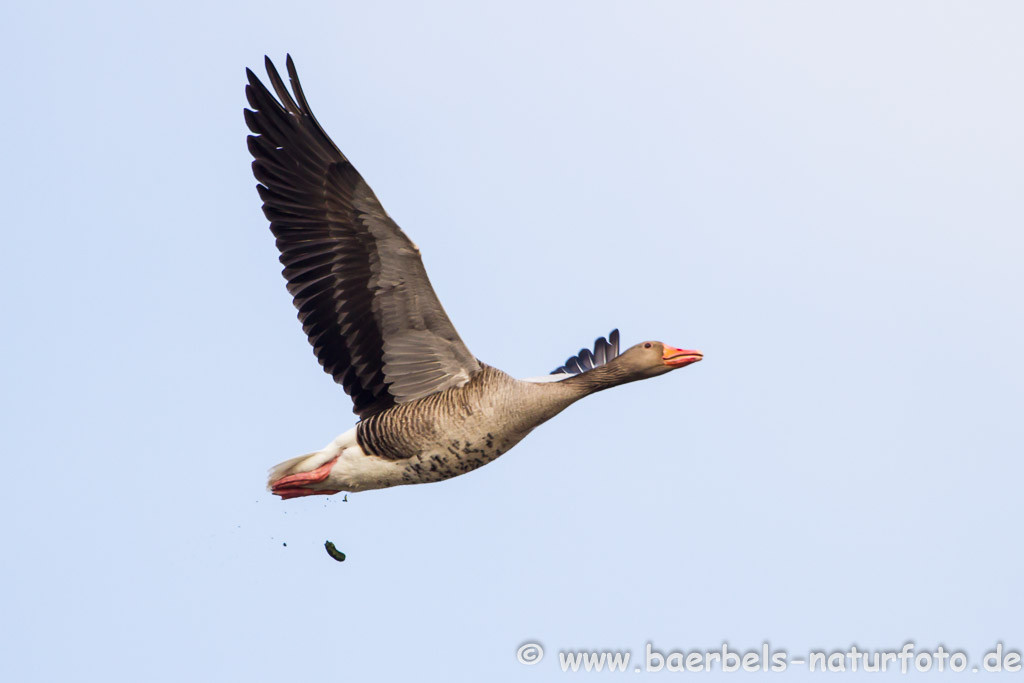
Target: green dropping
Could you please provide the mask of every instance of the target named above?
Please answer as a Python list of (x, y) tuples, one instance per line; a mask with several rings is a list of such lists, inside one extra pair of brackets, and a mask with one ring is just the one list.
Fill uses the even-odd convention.
[(339, 562), (345, 561), (346, 555), (342, 552), (337, 550), (336, 546), (329, 540), (324, 542), (325, 548), (329, 556)]

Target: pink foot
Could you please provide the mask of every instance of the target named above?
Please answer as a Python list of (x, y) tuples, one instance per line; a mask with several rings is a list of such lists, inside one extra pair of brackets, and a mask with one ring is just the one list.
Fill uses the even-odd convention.
[(272, 493), (280, 496), (283, 500), (312, 495), (335, 495), (339, 490), (313, 489), (311, 485), (321, 482), (327, 479), (334, 464), (337, 460), (337, 457), (312, 471), (285, 476), (272, 484)]

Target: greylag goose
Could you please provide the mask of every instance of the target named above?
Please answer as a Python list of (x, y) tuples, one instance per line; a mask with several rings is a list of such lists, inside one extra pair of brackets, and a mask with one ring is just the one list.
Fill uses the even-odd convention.
[(620, 353), (617, 329), (545, 377), (519, 380), (476, 359), (463, 343), (432, 288), (417, 247), (385, 212), (374, 193), (313, 117), (290, 56), (286, 59), (292, 94), (268, 57), (265, 64), (276, 98), (248, 68), (246, 123), (253, 134), (247, 138), (258, 191), (284, 266), (283, 273), (304, 330), (321, 365), (353, 400), (358, 423), (321, 450), (280, 463), (270, 471), (268, 488), (283, 499), (436, 482), (471, 471), (498, 458), (538, 426), (583, 397), (617, 385), (661, 375), (701, 360), (703, 354), (653, 341), (642, 342)]

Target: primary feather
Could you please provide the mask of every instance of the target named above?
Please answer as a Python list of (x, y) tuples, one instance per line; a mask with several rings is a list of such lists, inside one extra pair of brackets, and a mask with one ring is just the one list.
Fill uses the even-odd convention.
[(252, 109), (245, 111), (246, 122), (253, 134), (247, 138), (265, 214), (270, 221), (298, 316), (321, 365), (352, 396), (355, 413), (364, 419), (392, 406), (465, 384), (481, 367), (459, 337), (432, 288), (418, 250), (384, 210), (371, 188), (324, 132), (312, 114), (290, 57), (286, 61), (294, 99), (269, 58), (265, 63), (277, 100), (249, 69), (246, 96)]

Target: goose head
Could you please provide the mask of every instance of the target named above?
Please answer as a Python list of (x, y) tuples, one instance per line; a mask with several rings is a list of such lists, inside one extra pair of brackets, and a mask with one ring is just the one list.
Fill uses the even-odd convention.
[(664, 374), (702, 360), (703, 356), (700, 351), (682, 349), (671, 346), (658, 341), (645, 341), (631, 347), (611, 362), (620, 366), (623, 373), (632, 380), (652, 377)]

